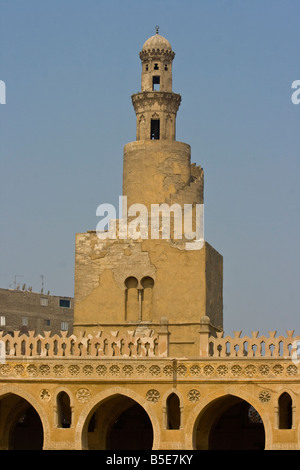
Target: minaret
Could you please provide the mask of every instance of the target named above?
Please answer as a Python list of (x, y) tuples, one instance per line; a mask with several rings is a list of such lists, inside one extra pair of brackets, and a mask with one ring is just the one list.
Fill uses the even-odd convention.
[(156, 34), (146, 41), (139, 55), (142, 63), (141, 92), (132, 96), (132, 101), (137, 117), (137, 127), (136, 140), (175, 140), (176, 115), (181, 101), (181, 96), (172, 92), (172, 62), (175, 55), (168, 40), (158, 34), (158, 27), (156, 27)]
[[(76, 235), (75, 282), (74, 333), (100, 331), (104, 334), (127, 335), (129, 331), (135, 335), (152, 335), (163, 332), (169, 337), (169, 355), (176, 357), (187, 357), (197, 355), (201, 349), (199, 332), (204, 325), (213, 334), (223, 328), (223, 310), (222, 291), (223, 279), (222, 256), (204, 240), (201, 245), (187, 242), (185, 209), (188, 205), (193, 222), (198, 206), (203, 204), (203, 183), (204, 177), (202, 168), (191, 162), (191, 148), (187, 143), (176, 141), (175, 134), (177, 112), (182, 98), (172, 90), (172, 65), (175, 54), (168, 40), (160, 35), (157, 28), (156, 33), (145, 42), (140, 53), (142, 69), (141, 78), (141, 91), (132, 95), (132, 101), (136, 116), (136, 140), (124, 145), (123, 176), (123, 200), (127, 201), (127, 213), (122, 206), (122, 218), (112, 221), (112, 227), (119, 226), (119, 231), (112, 237), (109, 232), (102, 232), (101, 236), (94, 231)], [(166, 209), (169, 213), (170, 231), (165, 237), (163, 217), (155, 218), (152, 209), (153, 205)], [(176, 230), (181, 224), (183, 229), (181, 238)], [(142, 234), (139, 230), (141, 225), (149, 229)], [(133, 232), (132, 227), (137, 229), (138, 236)], [(138, 219), (142, 211), (143, 217)]]
[[(151, 204), (156, 204), (176, 202), (189, 203), (203, 203), (203, 173), (202, 168), (191, 165), (190, 158), (191, 150), (188, 144), (176, 141), (176, 116), (181, 100), (181, 95), (172, 91), (172, 64), (175, 54), (168, 40), (158, 33), (158, 27), (156, 27), (156, 33), (145, 42), (139, 55), (141, 60), (142, 69), (141, 78), (141, 91), (132, 95), (132, 101), (136, 116), (136, 141), (125, 145), (124, 150), (123, 185), (123, 195), (127, 196), (129, 205), (136, 203), (144, 204), (150, 209)], [(188, 187), (190, 193), (186, 199), (182, 199), (182, 191)], [(197, 179), (197, 183), (190, 187), (193, 181)]]

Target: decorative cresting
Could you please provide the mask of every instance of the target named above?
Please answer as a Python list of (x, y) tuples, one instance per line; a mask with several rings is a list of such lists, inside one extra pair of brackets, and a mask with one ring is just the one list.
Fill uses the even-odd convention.
[[(153, 334), (153, 330), (147, 330), (141, 335), (136, 334), (136, 331), (129, 331), (122, 333), (115, 331), (109, 335), (99, 331), (94, 334), (81, 333), (79, 336), (71, 335), (64, 331), (51, 336), (51, 332), (44, 332), (44, 336), (31, 331), (25, 334), (15, 331), (13, 335), (0, 332), (0, 351), (2, 361), (7, 357), (67, 357), (99, 357), (106, 358), (120, 357), (125, 358), (150, 357), (168, 357), (169, 337), (167, 322), (162, 318), (159, 334)], [(298, 363), (300, 361), (299, 354), (300, 336), (294, 336), (294, 330), (287, 332), (287, 336), (276, 336), (276, 331), (269, 332), (269, 337), (263, 336), (258, 336), (259, 332), (252, 332), (252, 336), (241, 336), (241, 331), (234, 332), (234, 337), (224, 336), (224, 332), (218, 332), (216, 337), (210, 335), (208, 329), (204, 328), (204, 321), (200, 326), (200, 358), (239, 358), (243, 357), (254, 358), (289, 358)], [(179, 367), (176, 374), (183, 375)]]
[(217, 333), (217, 337), (208, 337), (208, 356), (217, 358), (256, 357), (263, 357), (267, 358), (272, 357), (292, 358), (296, 361), (298, 357), (297, 345), (300, 344), (300, 336), (294, 336), (294, 330), (291, 331), (287, 331), (287, 336), (280, 336), (276, 337), (276, 331), (270, 331), (268, 336), (259, 336), (259, 331), (252, 332), (252, 336), (241, 336), (241, 331), (234, 332), (234, 337), (224, 336), (223, 332)]
[(21, 334), (16, 330), (13, 335), (0, 332), (1, 357), (3, 360), (6, 356), (13, 357), (102, 357), (121, 357), (125, 358), (148, 357), (166, 357), (168, 354), (168, 336), (167, 329), (162, 326), (160, 333), (153, 336), (153, 331), (149, 330), (148, 334), (141, 336), (135, 336), (135, 331), (128, 331), (127, 334), (122, 334), (117, 331), (111, 333), (111, 335), (104, 334), (100, 331), (93, 335), (91, 334), (86, 335), (83, 333), (78, 336), (73, 335), (67, 336), (67, 332), (61, 331), (60, 335), (56, 334), (51, 336), (51, 332), (44, 332), (44, 335), (36, 335), (34, 331), (31, 331), (27, 334)]

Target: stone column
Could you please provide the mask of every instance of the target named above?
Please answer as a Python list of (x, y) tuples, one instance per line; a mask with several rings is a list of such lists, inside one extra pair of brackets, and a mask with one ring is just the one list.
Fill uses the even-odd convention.
[(210, 325), (210, 321), (209, 317), (205, 316), (203, 316), (200, 320), (200, 332), (199, 330), (200, 336), (200, 349), (199, 353), (200, 357), (208, 357), (209, 355), (209, 343)]
[(158, 349), (158, 353), (159, 357), (168, 357), (169, 355), (169, 334), (170, 334), (168, 330), (168, 320), (166, 317), (162, 317), (160, 327), (158, 332), (159, 338)]

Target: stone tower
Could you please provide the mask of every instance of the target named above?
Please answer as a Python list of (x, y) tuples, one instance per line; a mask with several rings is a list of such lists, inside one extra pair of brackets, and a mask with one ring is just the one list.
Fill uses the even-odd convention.
[[(163, 331), (169, 335), (169, 355), (179, 357), (199, 354), (199, 321), (206, 322), (211, 334), (222, 329), (223, 324), (222, 305), (222, 257), (205, 241), (196, 249), (188, 244), (191, 237), (187, 239), (184, 227), (186, 212), (192, 214), (191, 225), (195, 228), (198, 206), (203, 204), (203, 169), (191, 163), (191, 149), (189, 145), (175, 140), (176, 116), (182, 97), (172, 91), (172, 63), (175, 55), (169, 42), (159, 34), (157, 27), (156, 34), (145, 42), (140, 54), (142, 68), (141, 91), (131, 96), (136, 116), (136, 141), (125, 144), (123, 166), (123, 205), (122, 220), (112, 220), (111, 224), (116, 230), (100, 233), (93, 231), (76, 235), (74, 330), (75, 334), (84, 331), (91, 333), (98, 330), (125, 334), (129, 331), (147, 335)], [(164, 232), (164, 216), (158, 217), (162, 208), (168, 212), (170, 231)], [(181, 235), (174, 228), (182, 228)], [(128, 229), (134, 224), (134, 233)]]
[(157, 33), (146, 41), (140, 53), (140, 57), (142, 64), (141, 92), (132, 96), (133, 103), (137, 116), (137, 140), (147, 140), (151, 139), (158, 140), (175, 140), (175, 120), (181, 99), (180, 95), (172, 92), (172, 64), (175, 54), (172, 50), (170, 43), (164, 38), (158, 34), (158, 29)]

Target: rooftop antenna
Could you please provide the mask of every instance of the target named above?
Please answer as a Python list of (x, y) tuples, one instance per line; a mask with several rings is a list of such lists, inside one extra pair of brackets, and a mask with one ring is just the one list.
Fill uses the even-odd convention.
[(17, 277), (23, 277), (23, 275), (14, 275), (14, 289), (16, 289), (17, 283)]
[(40, 276), (42, 280), (42, 284), (41, 293), (43, 293), (44, 285), (44, 277), (45, 277), (42, 273)]

